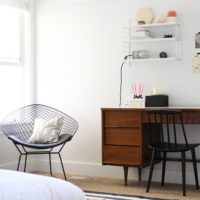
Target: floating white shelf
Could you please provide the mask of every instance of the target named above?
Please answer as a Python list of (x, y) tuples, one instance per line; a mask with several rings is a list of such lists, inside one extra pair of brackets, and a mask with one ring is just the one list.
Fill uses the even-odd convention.
[(132, 25), (136, 28), (144, 28), (155, 27), (159, 27), (172, 26), (176, 26), (180, 24), (173, 22), (167, 22), (165, 23), (154, 23), (150, 24), (138, 25)]
[(179, 23), (171, 22), (167, 22), (165, 23), (158, 23), (146, 24), (142, 25), (136, 24), (132, 25), (132, 27), (127, 26), (123, 27), (126, 29), (133, 28), (149, 28), (153, 27), (151, 28), (156, 27), (163, 27), (172, 26), (176, 26), (181, 25)]
[(163, 62), (168, 61), (176, 61), (180, 59), (173, 57), (169, 57), (167, 58), (153, 58), (139, 59), (128, 59), (127, 62), (142, 62), (157, 61), (165, 61)]
[(174, 37), (170, 38), (155, 38), (141, 39), (133, 39), (128, 42), (131, 42), (137, 43), (148, 42), (165, 42), (174, 41), (177, 39)]
[[(140, 62), (161, 61), (163, 62), (168, 61), (177, 61), (181, 59), (181, 55), (180, 44), (181, 40), (180, 33), (180, 23), (176, 22), (157, 23), (140, 25), (136, 25), (132, 24), (133, 20), (129, 19), (129, 26), (127, 30), (128, 37), (126, 41), (124, 41), (126, 49), (127, 54), (131, 55), (138, 51), (147, 50), (150, 52), (151, 58), (142, 59), (130, 59), (126, 61), (135, 62)], [(133, 38), (138, 35), (137, 34), (133, 34), (140, 30), (144, 30), (149, 32), (149, 38)], [(162, 52), (166, 52), (166, 54), (170, 57), (166, 58), (159, 58), (158, 54), (159, 55)], [(171, 37), (165, 37), (169, 35), (173, 36)]]

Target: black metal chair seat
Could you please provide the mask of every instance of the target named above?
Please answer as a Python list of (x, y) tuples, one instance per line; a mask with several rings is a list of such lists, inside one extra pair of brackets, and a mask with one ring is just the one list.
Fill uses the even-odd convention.
[[(3, 133), (13, 142), (20, 154), (17, 167), (17, 170), (19, 170), (20, 162), (23, 155), (25, 156), (24, 171), (25, 173), (26, 169), (27, 156), (31, 154), (49, 154), (49, 159), (50, 173), (52, 176), (51, 161), (51, 154), (55, 154), (59, 155), (59, 157), (61, 164), (65, 180), (66, 178), (64, 167), (60, 153), (66, 143), (72, 139), (78, 128), (78, 124), (76, 120), (71, 117), (63, 112), (51, 107), (45, 105), (37, 104), (32, 104), (27, 106), (26, 106), (17, 110), (10, 114), (6, 117), (0, 122), (0, 128)], [(44, 123), (58, 118), (62, 119), (62, 126), (58, 128), (56, 132), (58, 140), (54, 142), (42, 142), (38, 141), (34, 143), (29, 141), (33, 133), (36, 119), (40, 119), (44, 121)], [(47, 132), (47, 136), (52, 133)], [(54, 151), (55, 146), (56, 150)], [(42, 133), (45, 131), (41, 131)]]
[(160, 142), (162, 143), (157, 143), (149, 145), (149, 148), (154, 149), (161, 152), (175, 152), (190, 151), (191, 149), (195, 149), (198, 145), (199, 147), (199, 144), (187, 144), (189, 145), (183, 144), (176, 144), (176, 145), (172, 143), (170, 144), (165, 142), (165, 143)]
[(24, 141), (20, 139), (14, 135), (11, 135), (7, 137), (12, 140), (16, 145), (24, 145), (22, 146), (27, 147), (35, 149), (44, 149), (53, 148), (62, 144), (66, 142), (69, 142), (72, 138), (72, 136), (67, 134), (64, 134), (60, 136), (58, 141), (53, 143), (46, 143), (42, 144), (38, 143), (29, 143), (28, 141)]
[[(146, 191), (149, 192), (154, 166), (154, 165), (158, 160), (162, 160), (162, 167), (161, 186), (165, 185), (164, 184), (167, 153), (181, 153), (182, 171), (182, 186), (183, 196), (187, 195), (186, 194), (186, 177), (185, 173), (186, 163), (185, 154), (187, 151), (191, 151), (196, 187), (196, 189), (199, 189), (198, 174), (197, 168), (195, 148), (199, 146), (199, 144), (195, 144), (189, 143), (187, 138), (186, 133), (182, 119), (182, 112), (179, 110), (157, 109), (155, 110), (148, 110), (148, 128), (152, 144), (148, 146), (152, 151), (152, 156), (150, 169), (149, 174)], [(159, 159), (161, 155), (162, 155), (162, 159)], [(155, 141), (155, 136), (157, 136)]]

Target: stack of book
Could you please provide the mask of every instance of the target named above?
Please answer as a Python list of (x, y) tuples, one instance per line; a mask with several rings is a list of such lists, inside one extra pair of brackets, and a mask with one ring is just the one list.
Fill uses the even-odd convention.
[(133, 34), (133, 38), (136, 39), (145, 39), (150, 38), (149, 33), (149, 31), (145, 30), (136, 30)]

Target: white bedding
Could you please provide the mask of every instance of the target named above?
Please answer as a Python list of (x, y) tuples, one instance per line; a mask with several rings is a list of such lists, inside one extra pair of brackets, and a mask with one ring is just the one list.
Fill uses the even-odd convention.
[(0, 200), (86, 200), (84, 192), (79, 188), (71, 183), (57, 178), (50, 177), (46, 177), (41, 175), (37, 175), (26, 173), (9, 170), (0, 170)]

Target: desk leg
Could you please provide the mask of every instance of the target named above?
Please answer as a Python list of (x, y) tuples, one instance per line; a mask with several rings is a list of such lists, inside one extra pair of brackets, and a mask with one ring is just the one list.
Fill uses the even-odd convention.
[(128, 172), (128, 166), (123, 166), (124, 172), (124, 185), (127, 186), (127, 182)]
[(138, 180), (141, 181), (141, 174), (142, 168), (140, 167), (138, 167)]

